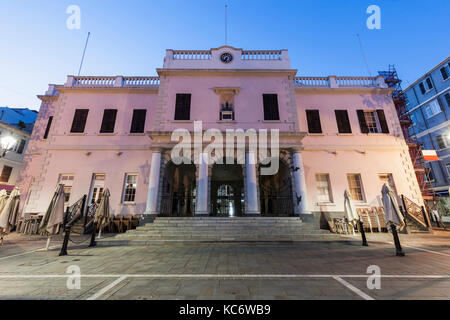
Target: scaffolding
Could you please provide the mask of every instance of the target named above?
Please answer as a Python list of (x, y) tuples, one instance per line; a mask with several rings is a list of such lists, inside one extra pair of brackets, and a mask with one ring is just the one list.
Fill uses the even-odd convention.
[(436, 196), (432, 187), (430, 176), (430, 170), (428, 170), (422, 155), (422, 144), (418, 141), (414, 126), (407, 108), (407, 98), (401, 86), (402, 81), (399, 78), (394, 65), (389, 65), (388, 71), (380, 71), (379, 75), (383, 76), (388, 87), (394, 89), (392, 97), (397, 113), (405, 140), (409, 148), (410, 155), (423, 199), (430, 204), (435, 204)]

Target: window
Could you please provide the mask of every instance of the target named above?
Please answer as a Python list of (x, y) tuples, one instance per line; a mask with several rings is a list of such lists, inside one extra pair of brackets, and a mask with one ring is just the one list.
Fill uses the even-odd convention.
[(75, 113), (71, 129), (71, 133), (84, 133), (86, 123), (89, 110), (85, 109), (78, 109), (74, 111), (76, 112)]
[(436, 136), (436, 138), (439, 149), (446, 149), (450, 144), (450, 139), (449, 135), (445, 134), (444, 135), (440, 135)]
[(124, 192), (123, 201), (124, 203), (129, 202), (135, 202), (136, 191), (137, 187), (137, 174), (126, 174), (125, 179)]
[(339, 133), (352, 133), (351, 127), (347, 110), (335, 110), (336, 119)]
[(8, 183), (13, 169), (12, 167), (8, 166), (5, 165), (2, 170), (2, 172), (0, 178), (0, 182)]
[(316, 177), (318, 194), (317, 198), (319, 203), (330, 203), (332, 202), (331, 189), (330, 183), (329, 174), (317, 174)]
[(448, 79), (449, 75), (446, 67), (445, 66), (440, 69), (443, 79), (444, 80)]
[(446, 94), (444, 95), (446, 96), (444, 96), (446, 100), (447, 104), (447, 105), (450, 109), (450, 94), (448, 93)]
[(425, 106), (425, 113), (428, 119), (429, 118), (430, 118), (437, 114), (441, 112), (441, 109), (437, 100), (434, 100)]
[(371, 110), (357, 110), (358, 119), (360, 124), (361, 133), (389, 133), (389, 130), (385, 116), (384, 110), (380, 109), (375, 111)]
[(145, 127), (146, 115), (146, 111), (148, 110), (142, 109), (135, 109), (137, 110), (133, 110), (133, 115), (130, 133), (144, 133)]
[(68, 203), (70, 201), (70, 197), (72, 189), (72, 186), (64, 186), (64, 193), (65, 203)]
[(190, 120), (191, 97), (191, 94), (177, 94), (176, 97), (175, 116), (175, 120)]
[(102, 198), (105, 185), (106, 174), (93, 174), (91, 185), (92, 191), (91, 200), (90, 198), (90, 203), (98, 203), (100, 202)]
[(390, 173), (387, 173), (383, 174), (379, 174), (379, 179), (382, 185), (387, 184), (391, 189), (393, 191), (397, 198), (398, 200), (398, 196), (396, 188), (393, 177), (394, 176)]
[(433, 89), (433, 85), (430, 77), (427, 77), (425, 80), (420, 83), (419, 82), (419, 87), (421, 91), (422, 94), (424, 94), (428, 92), (429, 90)]
[(53, 116), (50, 116), (48, 120), (45, 132), (43, 139), (47, 139), (48, 137), (51, 126), (53, 120)]
[(26, 140), (22, 139), (18, 142), (17, 142), (15, 150), (18, 154), (22, 154), (24, 151), (24, 149), (26, 144)]
[(434, 172), (433, 171), (431, 167), (426, 167), (424, 168), (425, 172), (425, 180), (428, 182), (434, 182), (435, 180)]
[(308, 132), (314, 134), (318, 133), (322, 133), (319, 110), (306, 110), (307, 121), (308, 125)]
[(58, 184), (63, 184), (64, 186), (65, 202), (67, 203), (69, 202), (72, 189), (72, 187), (74, 179), (74, 175), (72, 174), (61, 174), (59, 175)]
[(410, 118), (412, 122), (412, 124), (414, 127), (417, 123), (417, 120), (415, 114), (410, 114)]
[(358, 201), (364, 201), (363, 191), (362, 187), (361, 176), (360, 174), (348, 174), (347, 177), (349, 187), (349, 191), (353, 200)]
[(104, 112), (101, 128), (100, 133), (114, 133), (116, 119), (117, 113), (117, 109), (105, 109)]
[(447, 174), (449, 178), (450, 176), (450, 163), (447, 163), (446, 166)]
[(277, 94), (263, 94), (264, 114), (264, 120), (268, 121), (273, 120), (273, 121), (280, 120), (279, 114), (278, 103), (278, 98)]

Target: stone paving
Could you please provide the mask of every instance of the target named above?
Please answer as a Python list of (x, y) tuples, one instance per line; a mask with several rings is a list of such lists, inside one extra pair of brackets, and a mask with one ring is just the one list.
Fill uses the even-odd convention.
[[(252, 299), (260, 300), (277, 299), (450, 299), (450, 232), (437, 232), (433, 234), (400, 235), (406, 256), (396, 258), (390, 234), (368, 234), (369, 247), (361, 247), (359, 237), (344, 237), (339, 241), (310, 241), (267, 243), (225, 242), (165, 243), (136, 247), (107, 247), (87, 248), (86, 244), (76, 245), (71, 243), (68, 256), (59, 257), (60, 239), (53, 240), (50, 251), (35, 250), (45, 246), (45, 239), (33, 240), (11, 235), (0, 250), (0, 299), (143, 299), (229, 299), (233, 300)], [(367, 286), (367, 268), (372, 265), (379, 266), (382, 274), (381, 289), (370, 290)], [(76, 265), (81, 269), (81, 289), (67, 289), (67, 267)], [(390, 275), (410, 277), (385, 277)]]

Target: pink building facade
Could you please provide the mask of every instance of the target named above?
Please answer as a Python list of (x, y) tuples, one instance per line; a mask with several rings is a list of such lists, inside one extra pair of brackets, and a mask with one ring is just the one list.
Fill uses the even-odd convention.
[[(65, 184), (67, 204), (72, 204), (86, 193), (90, 201), (98, 201), (103, 189), (108, 188), (111, 194), (110, 202), (112, 214), (142, 214), (172, 216), (209, 215), (214, 216), (273, 215), (279, 216), (302, 215), (325, 212), (333, 216), (342, 216), (344, 209), (344, 190), (350, 191), (357, 207), (380, 206), (381, 186), (387, 182), (397, 191), (419, 204), (423, 203), (413, 168), (390, 94), (382, 78), (356, 77), (297, 77), (297, 70), (291, 68), (287, 50), (249, 51), (226, 46), (202, 51), (185, 51), (167, 50), (163, 68), (157, 69), (158, 77), (69, 77), (64, 85), (50, 85), (48, 91), (40, 97), (42, 104), (26, 154), (20, 178), (22, 214), (45, 213), (58, 182)], [(173, 130), (184, 128), (193, 133), (195, 121), (201, 121), (203, 130), (214, 129), (279, 130), (279, 153), (270, 155), (279, 161), (279, 169), (275, 175), (260, 175), (265, 166), (249, 147), (245, 151), (246, 162), (241, 164), (197, 163), (176, 165), (171, 158), (171, 151), (178, 141), (171, 141)], [(231, 158), (238, 158), (234, 152)]]

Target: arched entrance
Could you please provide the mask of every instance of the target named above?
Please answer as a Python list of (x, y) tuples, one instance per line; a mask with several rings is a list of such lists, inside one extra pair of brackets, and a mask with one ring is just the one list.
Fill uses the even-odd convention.
[[(278, 172), (274, 175), (271, 176), (259, 175), (260, 198), (261, 204), (261, 215), (266, 216), (290, 216), (294, 215), (292, 183), (291, 171), (288, 165), (280, 159)], [(261, 165), (260, 168), (265, 166)]]
[(195, 212), (196, 182), (196, 168), (194, 164), (186, 164), (176, 165), (172, 162), (170, 162), (165, 166), (164, 175), (161, 204), (161, 216), (193, 216)]
[(242, 166), (237, 164), (214, 164), (212, 169), (211, 186), (211, 208), (212, 206), (211, 215), (214, 216), (224, 216), (229, 217), (244, 216), (244, 188)]

